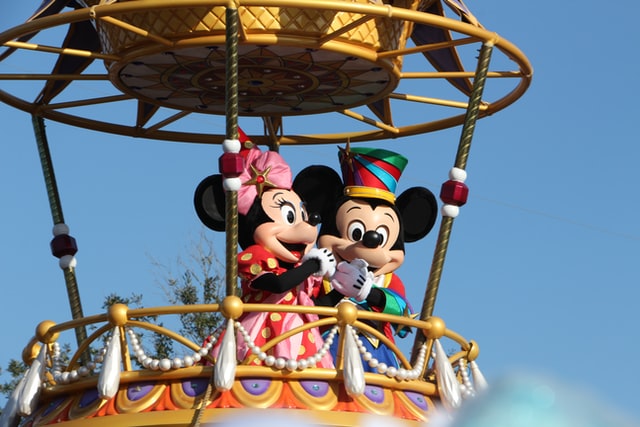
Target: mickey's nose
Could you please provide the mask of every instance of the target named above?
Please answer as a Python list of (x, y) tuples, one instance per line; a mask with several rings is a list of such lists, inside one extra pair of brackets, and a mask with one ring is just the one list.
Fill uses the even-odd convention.
[(362, 241), (365, 247), (370, 248), (375, 248), (381, 245), (383, 240), (383, 238), (381, 234), (375, 231), (367, 231), (364, 235)]

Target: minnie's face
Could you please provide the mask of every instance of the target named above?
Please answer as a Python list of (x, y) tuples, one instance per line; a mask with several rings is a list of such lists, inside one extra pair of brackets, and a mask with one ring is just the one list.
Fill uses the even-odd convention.
[(292, 190), (272, 189), (264, 192), (261, 199), (262, 209), (273, 222), (266, 222), (259, 225), (253, 235), (255, 243), (268, 249), (280, 260), (291, 263), (296, 263), (313, 246), (317, 236), (317, 228), (307, 222), (307, 213), (299, 196)]
[(404, 260), (404, 250), (391, 250), (400, 235), (400, 220), (392, 207), (385, 205), (372, 206), (364, 200), (354, 199), (349, 199), (339, 207), (336, 216), (336, 224), (339, 236), (323, 235), (319, 238), (318, 245), (331, 250), (338, 261), (351, 261), (357, 258), (364, 259), (369, 265), (370, 270), (376, 275), (386, 274), (398, 269)]

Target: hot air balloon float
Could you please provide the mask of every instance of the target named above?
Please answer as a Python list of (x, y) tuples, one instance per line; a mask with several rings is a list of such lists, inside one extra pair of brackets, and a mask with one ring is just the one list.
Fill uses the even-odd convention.
[[(433, 420), (451, 415), (489, 385), (480, 371), (479, 344), (446, 327), (445, 318), (433, 314), (450, 233), (456, 216), (467, 200), (466, 165), (476, 121), (506, 108), (525, 94), (532, 77), (532, 65), (518, 48), (492, 30), (485, 29), (462, 1), (448, 0), (45, 0), (28, 20), (0, 33), (0, 101), (31, 115), (54, 224), (51, 248), (63, 271), (73, 319), (59, 322), (44, 320), (36, 324), (34, 338), (26, 337), (22, 358), (29, 368), (2, 412), (2, 426), (192, 426), (232, 422), (255, 410), (265, 419), (278, 415), (293, 423), (301, 417), (311, 425), (360, 426), (368, 416), (402, 425), (435, 425)], [(83, 315), (76, 278), (76, 242), (64, 220), (45, 129), (46, 121), (134, 138), (210, 145), (219, 152), (219, 170), (206, 174), (194, 194), (195, 215), (211, 230), (225, 234), (225, 298), (218, 304), (134, 308), (117, 303), (101, 314)], [(460, 127), (460, 138), (453, 163), (437, 197), (421, 185), (402, 192), (395, 190), (408, 159), (395, 140)], [(438, 235), (422, 303), (407, 300), (403, 279), (397, 272), (410, 245), (430, 233)], [(146, 319), (192, 312), (221, 313), (224, 326), (195, 341)], [(336, 164), (313, 164), (294, 175), (279, 147), (328, 144), (336, 148)], [(187, 350), (172, 358), (148, 357), (141, 342), (142, 332), (160, 333)], [(340, 118), (328, 132), (297, 133), (300, 121), (316, 116)], [(48, 58), (37, 72), (15, 73), (10, 64), (29, 55)], [(224, 123), (222, 135), (181, 124), (201, 115)], [(70, 330), (77, 342), (68, 359), (61, 357), (60, 335)], [(264, 132), (243, 132), (242, 120), (261, 120)], [(408, 335), (414, 338), (412, 350), (405, 355), (396, 342)], [(72, 89), (80, 84), (99, 87), (96, 98)], [(398, 112), (409, 105), (416, 112), (409, 120)], [(116, 114), (125, 104), (135, 115)]]

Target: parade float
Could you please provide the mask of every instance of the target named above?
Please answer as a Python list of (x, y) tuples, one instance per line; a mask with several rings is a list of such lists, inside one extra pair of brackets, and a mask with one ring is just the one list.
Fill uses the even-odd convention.
[[(0, 33), (0, 101), (31, 115), (54, 225), (51, 249), (62, 268), (73, 319), (66, 321), (41, 320), (21, 354), (28, 369), (2, 412), (2, 426), (14, 426), (191, 426), (229, 422), (254, 409), (267, 416), (296, 414), (312, 425), (362, 425), (366, 416), (384, 417), (405, 425), (427, 425), (439, 414), (450, 414), (488, 386), (478, 366), (479, 344), (446, 327), (446, 316), (433, 315), (450, 233), (456, 216), (467, 198), (466, 165), (476, 121), (508, 107), (527, 91), (533, 70), (523, 52), (495, 32), (484, 28), (462, 1), (442, 0), (321, 0), (128, 0), (45, 0), (28, 21)], [(367, 151), (373, 141), (393, 151), (397, 139), (460, 127), (460, 138), (448, 179), (441, 185), (437, 238), (430, 269), (424, 272), (426, 284), (422, 306), (411, 313), (399, 300), (396, 310), (361, 309), (372, 288), (346, 284), (338, 301), (309, 298), (296, 304), (282, 304), (296, 288), (286, 288), (279, 299), (248, 297), (237, 283), (258, 272), (239, 255), (248, 209), (243, 191), (251, 183), (251, 202), (274, 188), (290, 189), (311, 199), (323, 185), (308, 188), (312, 177), (280, 184), (279, 176), (268, 174), (272, 166), (248, 168), (251, 150), (261, 149), (255, 156), (278, 152), (281, 146), (328, 144), (341, 147), (340, 158), (350, 171), (380, 160), (380, 153)], [(195, 192), (196, 212), (208, 227), (225, 232), (225, 299), (219, 304), (134, 308), (116, 303), (107, 312), (86, 316), (82, 310), (75, 273), (77, 244), (65, 225), (45, 129), (46, 120), (126, 137), (221, 146), (220, 169)], [(394, 176), (382, 192), (361, 191), (368, 178), (343, 175), (344, 196), (385, 199), (386, 204), (406, 213), (408, 198), (392, 194), (404, 160), (393, 155), (380, 165)], [(148, 318), (197, 313), (221, 313), (224, 326), (195, 342)], [(141, 338), (144, 332), (160, 333), (184, 349), (171, 358), (148, 357)], [(290, 326), (280, 324), (277, 334), (246, 330), (245, 318), (298, 319)], [(302, 133), (297, 123), (312, 116), (339, 116), (330, 132)], [(393, 325), (392, 331), (412, 330), (415, 340), (411, 353), (405, 355), (378, 324)], [(187, 120), (200, 114), (223, 122), (224, 135), (192, 128)], [(22, 60), (30, 54), (43, 69), (27, 73), (9, 72), (11, 61)], [(238, 128), (238, 120), (260, 120), (264, 131), (245, 134)], [(76, 341), (68, 359), (61, 357), (61, 335), (72, 332)], [(367, 241), (364, 230), (350, 229), (368, 248), (384, 244), (384, 236)], [(79, 84), (100, 87), (102, 96), (88, 97), (74, 90)], [(390, 362), (383, 362), (364, 342), (387, 348)], [(337, 264), (326, 252), (322, 274), (332, 277)], [(409, 123), (401, 113), (408, 106), (418, 112)], [(314, 209), (326, 211), (327, 199), (315, 202)], [(313, 227), (312, 213), (297, 212)], [(316, 347), (298, 352), (301, 340)], [(296, 205), (283, 217), (293, 223)], [(93, 112), (106, 106), (113, 116)], [(388, 304), (397, 295), (389, 291), (385, 297)], [(136, 114), (117, 114), (123, 106)], [(297, 265), (305, 249), (297, 248)], [(419, 229), (408, 241), (424, 235)], [(226, 191), (214, 194), (216, 184)], [(284, 345), (291, 354), (278, 352)]]

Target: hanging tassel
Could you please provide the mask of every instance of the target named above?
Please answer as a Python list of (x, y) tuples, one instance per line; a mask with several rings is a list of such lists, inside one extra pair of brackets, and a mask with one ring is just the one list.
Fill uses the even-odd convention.
[(459, 408), (462, 402), (462, 396), (459, 382), (458, 382), (452, 366), (443, 348), (438, 339), (434, 340), (435, 352), (435, 367), (437, 379), (437, 386), (443, 405), (449, 410), (451, 410)]
[(112, 336), (107, 346), (107, 349), (103, 360), (103, 364), (98, 381), (98, 388), (99, 396), (103, 399), (109, 399), (115, 396), (118, 390), (119, 385), (122, 357), (121, 350), (120, 329), (117, 325), (113, 330)]
[(231, 389), (233, 385), (237, 363), (236, 358), (236, 339), (234, 327), (234, 320), (230, 319), (228, 321), (226, 330), (222, 341), (217, 360), (214, 366), (214, 384), (217, 390), (222, 391), (226, 391)]
[(344, 352), (343, 350), (344, 375), (345, 387), (349, 396), (354, 397), (362, 395), (365, 389), (364, 372), (363, 366), (355, 336), (355, 332), (351, 325), (347, 325), (344, 332)]
[(18, 402), (19, 396), (24, 387), (26, 375), (26, 374), (21, 378), (16, 387), (9, 398), (0, 416), (0, 427), (14, 427), (18, 425), (19, 418), (18, 411)]
[(470, 367), (473, 380), (474, 386), (477, 392), (482, 392), (487, 390), (489, 386), (484, 376), (481, 372), (475, 360), (470, 362)]
[(19, 393), (17, 401), (17, 413), (22, 416), (29, 416), (35, 408), (39, 397), (44, 378), (46, 353), (47, 346), (43, 345), (40, 350), (38, 356), (33, 362), (25, 374), (24, 383)]

